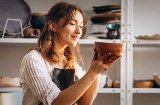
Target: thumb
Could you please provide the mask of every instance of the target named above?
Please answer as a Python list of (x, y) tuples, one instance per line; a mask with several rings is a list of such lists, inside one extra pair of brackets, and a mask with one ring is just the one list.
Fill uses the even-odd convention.
[(94, 47), (94, 55), (92, 61), (97, 60), (98, 56), (98, 53), (96, 49)]

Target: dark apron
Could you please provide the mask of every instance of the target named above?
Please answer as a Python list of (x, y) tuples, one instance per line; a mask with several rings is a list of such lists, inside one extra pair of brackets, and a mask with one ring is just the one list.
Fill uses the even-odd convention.
[[(64, 69), (54, 68), (52, 79), (52, 80), (58, 87), (61, 91), (67, 88), (75, 83), (75, 81), (79, 80), (78, 79), (78, 78), (75, 74), (75, 69)], [(43, 105), (43, 103), (41, 102), (37, 105)], [(71, 104), (74, 105), (78, 105), (76, 102), (75, 104)]]

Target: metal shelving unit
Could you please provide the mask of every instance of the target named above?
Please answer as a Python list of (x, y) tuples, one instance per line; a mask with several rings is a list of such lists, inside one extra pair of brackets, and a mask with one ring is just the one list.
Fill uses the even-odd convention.
[[(0, 38), (0, 44), (25, 44), (23, 45), (28, 44), (36, 44), (38, 40), (37, 38)], [(95, 41), (108, 42), (121, 42), (121, 40), (117, 39), (109, 40), (111, 39), (101, 39), (91, 36), (90, 36), (85, 39), (80, 39), (79, 42), (81, 44), (94, 44)]]
[(2, 93), (7, 92), (22, 92), (22, 88), (20, 87), (4, 87), (2, 88), (1, 86), (0, 90), (0, 94), (2, 91)]
[[(133, 85), (134, 82), (133, 81), (137, 72), (134, 67), (140, 66), (138, 65), (134, 65), (134, 63), (137, 62), (133, 60), (135, 59), (137, 60), (138, 58), (136, 58), (134, 53), (135, 49), (150, 48), (157, 48), (158, 50), (158, 46), (160, 49), (160, 41), (158, 40), (140, 40), (135, 38), (136, 32), (139, 36), (141, 32), (145, 36), (147, 32), (149, 36), (151, 33), (158, 32), (158, 27), (154, 28), (152, 28), (151, 22), (156, 23), (157, 21), (156, 27), (158, 25), (160, 21), (154, 20), (153, 17), (159, 17), (159, 15), (157, 16), (150, 15), (153, 11), (157, 11), (158, 10), (153, 10), (158, 7), (158, 3), (160, 3), (158, 0), (150, 1), (151, 0), (146, 1), (138, 0), (127, 0), (127, 11), (128, 9), (127, 16), (127, 105), (159, 105), (159, 99), (155, 97), (151, 97), (151, 95), (158, 95), (160, 92), (160, 88), (135, 88)], [(140, 96), (142, 100), (138, 102), (136, 101), (136, 97), (137, 95)], [(146, 70), (141, 76), (141, 78), (144, 78), (144, 75), (148, 73), (149, 71)], [(154, 99), (154, 102), (150, 103), (149, 99)], [(148, 22), (148, 26), (147, 24), (145, 21), (149, 21)], [(146, 66), (149, 65), (153, 65), (151, 64), (146, 64)], [(151, 5), (148, 8), (147, 6)], [(148, 9), (146, 11), (145, 7), (146, 8)], [(150, 27), (150, 28), (151, 29), (146, 29)], [(142, 59), (143, 58), (139, 58), (140, 59)], [(142, 94), (143, 96), (143, 97), (141, 96)], [(152, 20), (150, 21), (147, 20)], [(149, 55), (152, 56), (154, 55)], [(152, 98), (147, 98), (150, 97)], [(138, 22), (139, 20), (139, 24)], [(142, 68), (141, 66), (140, 68)], [(149, 19), (150, 18), (152, 19)], [(144, 25), (145, 24), (147, 25)]]

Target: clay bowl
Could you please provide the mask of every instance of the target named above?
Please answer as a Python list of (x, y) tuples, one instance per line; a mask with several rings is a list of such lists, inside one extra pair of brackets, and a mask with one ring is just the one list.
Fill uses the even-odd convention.
[(98, 53), (99, 56), (102, 56), (107, 53), (115, 54), (116, 53), (120, 55), (122, 55), (122, 54), (124, 50), (124, 43), (113, 43), (99, 42), (95, 42), (95, 48)]
[(135, 83), (135, 87), (138, 88), (152, 88), (154, 85), (154, 80), (136, 80), (134, 81)]

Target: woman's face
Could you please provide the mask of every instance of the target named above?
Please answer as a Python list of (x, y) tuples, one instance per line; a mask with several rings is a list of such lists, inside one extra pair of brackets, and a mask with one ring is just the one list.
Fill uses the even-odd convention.
[(57, 25), (58, 25), (58, 26), (57, 30), (55, 34), (56, 34), (58, 40), (55, 42), (64, 47), (65, 46), (74, 46), (72, 47), (76, 46), (78, 41), (82, 34), (83, 21), (83, 17), (81, 13), (78, 11), (76, 11), (74, 17), (73, 15), (73, 19), (69, 21), (69, 23), (65, 26), (61, 27), (64, 22), (64, 19), (63, 18), (59, 21)]

